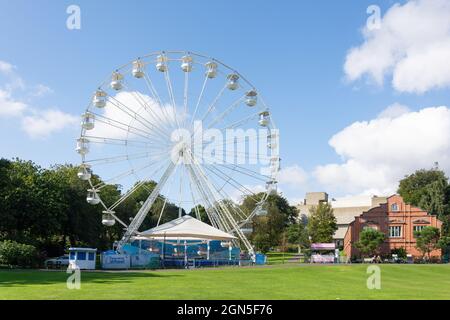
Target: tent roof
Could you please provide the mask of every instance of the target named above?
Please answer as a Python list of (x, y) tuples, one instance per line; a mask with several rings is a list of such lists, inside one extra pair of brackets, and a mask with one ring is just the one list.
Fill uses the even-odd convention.
[(157, 238), (175, 239), (179, 238), (196, 240), (197, 239), (215, 240), (228, 241), (236, 238), (235, 237), (225, 232), (215, 228), (192, 217), (188, 215), (186, 215), (159, 226), (140, 233), (138, 237), (151, 238)]

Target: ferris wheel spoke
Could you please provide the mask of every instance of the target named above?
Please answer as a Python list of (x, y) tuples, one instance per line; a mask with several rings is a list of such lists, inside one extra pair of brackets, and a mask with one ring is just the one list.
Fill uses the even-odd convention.
[(86, 160), (83, 162), (90, 165), (95, 165), (108, 164), (125, 161), (136, 159), (148, 158), (152, 158), (150, 157), (156, 155), (152, 152), (141, 152), (143, 153), (138, 153), (130, 155), (127, 154), (123, 155), (119, 155), (117, 156), (98, 159), (94, 159)]
[(187, 167), (195, 187), (203, 200), (206, 213), (213, 226), (222, 230), (226, 230), (226, 228), (222, 221), (219, 219), (220, 215), (217, 210), (213, 202), (209, 197), (204, 187), (202, 182), (196, 173), (192, 165), (188, 164)]
[(141, 181), (136, 184), (131, 188), (124, 194), (114, 203), (110, 206), (109, 211), (113, 211), (116, 207), (122, 203), (136, 191), (147, 181), (142, 180), (144, 181)]
[(192, 128), (193, 124), (195, 120), (195, 117), (197, 113), (199, 106), (203, 97), (204, 91), (205, 91), (208, 80), (209, 79), (207, 75), (205, 74), (204, 80), (203, 83), (202, 88), (198, 97), (197, 102), (195, 107), (194, 112), (191, 119), (190, 127)]
[[(91, 113), (96, 116), (96, 121), (97, 121), (128, 133), (131, 133), (146, 139), (150, 139), (154, 137), (150, 132), (140, 129), (130, 125), (125, 124), (121, 122), (99, 114), (92, 112)], [(156, 141), (160, 139), (160, 137), (156, 137)]]
[(246, 215), (245, 214), (239, 207), (240, 206), (235, 205), (233, 200), (231, 196), (224, 190), (224, 186), (227, 185), (227, 181), (226, 180), (223, 184), (217, 181), (216, 182), (216, 184), (214, 184), (214, 180), (215, 180), (212, 176), (209, 176), (212, 181), (213, 181), (213, 185), (221, 184), (223, 185), (219, 188), (216, 187), (220, 193), (221, 192), (224, 196), (223, 199), (230, 199), (233, 203), (233, 207), (240, 219), (242, 220), (246, 219)]
[[(249, 136), (244, 137), (244, 139), (241, 139), (237, 137), (233, 136), (233, 138), (231, 139), (227, 137), (226, 136), (226, 131), (225, 134), (226, 139), (220, 143), (218, 143), (214, 142), (214, 146), (221, 147), (219, 146), (224, 146), (232, 144), (237, 144), (237, 145), (241, 144), (245, 144), (248, 140), (248, 142), (256, 140), (257, 141), (259, 141), (259, 139), (258, 135), (251, 135), (253, 136), (247, 135)], [(202, 144), (203, 145), (211, 144), (211, 141), (203, 141)]]
[(123, 103), (111, 96), (109, 96), (109, 102), (115, 106), (120, 110), (126, 114), (132, 119), (136, 120), (138, 122), (150, 131), (151, 134), (156, 134), (154, 135), (158, 136), (163, 139), (166, 137), (165, 135), (155, 131), (156, 126), (148, 121), (148, 120), (141, 116)]
[(101, 182), (93, 186), (93, 189), (98, 190), (102, 189), (103, 188), (108, 185), (110, 185), (130, 176), (142, 171), (153, 166), (154, 165), (160, 162), (162, 160), (157, 160), (157, 161), (149, 163), (147, 163), (137, 168), (134, 168), (121, 173), (107, 180)]
[(239, 98), (228, 107), (218, 116), (214, 119), (212, 121), (207, 127), (209, 129), (213, 127), (214, 125), (219, 124), (222, 120), (236, 109), (242, 101), (244, 99), (245, 95)]
[(154, 143), (144, 141), (134, 140), (121, 139), (115, 138), (102, 137), (98, 136), (85, 135), (84, 137), (90, 140), (88, 141), (92, 143), (106, 144), (122, 146), (128, 146), (140, 148), (156, 148), (160, 149), (162, 147)]
[[(143, 180), (134, 185), (131, 189), (130, 189), (120, 198), (108, 209), (112, 212), (116, 207), (122, 203), (147, 182), (149, 181), (145, 179), (143, 179)], [(167, 166), (167, 162), (165, 162), (159, 166), (151, 175), (155, 175), (163, 169), (166, 164)]]
[[(221, 90), (219, 92), (213, 101), (209, 106), (206, 112), (201, 119), (201, 123), (204, 123), (209, 114), (215, 109), (215, 106), (223, 94), (223, 93), (227, 87), (227, 84), (225, 84)], [(190, 137), (194, 137), (196, 134), (198, 130), (198, 128), (194, 128), (193, 132)]]
[(169, 95), (169, 99), (170, 99), (173, 111), (173, 116), (177, 125), (177, 128), (180, 129), (180, 124), (178, 120), (176, 109), (176, 105), (175, 98), (171, 81), (170, 76), (169, 66), (167, 66), (167, 68), (165, 72), (163, 72), (167, 88)]
[[(234, 158), (242, 159), (255, 160), (255, 162), (260, 161), (270, 161), (273, 157), (266, 156), (262, 155), (256, 155), (256, 154), (253, 156), (245, 152), (237, 151), (218, 151), (216, 157), (223, 156), (227, 159), (232, 158), (234, 161)], [(212, 155), (207, 154), (204, 154), (204, 150), (200, 150), (195, 152), (195, 154), (197, 158), (203, 159)], [(223, 159), (217, 159), (217, 163), (223, 162), (226, 164), (234, 164), (229, 162), (228, 162), (222, 158)], [(220, 145), (216, 146), (220, 148)]]
[(153, 122), (155, 123), (151, 122), (157, 130), (158, 129), (159, 133), (163, 135), (164, 136), (168, 136), (170, 131), (170, 128), (168, 132), (166, 128), (162, 128), (158, 125), (163, 125), (164, 123), (161, 118), (154, 113), (150, 105), (146, 102), (144, 97), (138, 92), (132, 89), (127, 85), (127, 88), (131, 91), (129, 91), (135, 100), (149, 115), (155, 121)]
[[(227, 208), (222, 205), (220, 200), (224, 198), (221, 196), (220, 192), (207, 176), (206, 174), (195, 160), (193, 157), (192, 160), (194, 162), (193, 166), (196, 168), (199, 177), (203, 180), (203, 184), (205, 187), (205, 189), (210, 196), (213, 201), (219, 212), (219, 218), (221, 218), (225, 228), (225, 231), (230, 232), (233, 228), (233, 220), (229, 220), (228, 212)], [(221, 216), (220, 212), (223, 214)]]
[[(231, 185), (239, 189), (248, 193), (248, 194), (253, 200), (258, 201), (260, 201), (254, 197), (258, 195), (256, 194), (248, 188), (240, 183), (235, 179), (229, 175), (225, 173), (219, 169), (215, 167), (205, 167), (207, 170), (226, 181)], [(218, 175), (217, 171), (218, 172), (220, 173)]]
[(240, 166), (236, 164), (216, 164), (222, 167), (225, 167), (230, 168), (227, 166), (231, 166), (233, 171), (237, 172), (242, 174), (253, 178), (259, 180), (263, 182), (267, 182), (270, 178), (270, 177), (257, 172), (247, 168)]
[(212, 111), (215, 110), (217, 103), (222, 96), (225, 91), (227, 87), (227, 84), (225, 84), (221, 90), (219, 92), (215, 98), (209, 106), (206, 112), (201, 119), (202, 123), (204, 122)]
[(260, 112), (258, 112), (250, 115), (242, 119), (232, 123), (232, 124), (227, 125), (227, 126), (220, 129), (221, 130), (232, 129), (242, 125), (251, 120), (257, 118), (260, 114)]
[(183, 127), (185, 127), (187, 117), (188, 113), (188, 99), (189, 81), (189, 72), (185, 72), (184, 91), (183, 96), (184, 112)]
[[(216, 202), (222, 210), (223, 216), (224, 214), (223, 219), (227, 222), (228, 226), (227, 227), (232, 229), (225, 230), (228, 232), (232, 232), (236, 233), (238, 237), (244, 244), (248, 251), (254, 254), (253, 248), (252, 246), (246, 237), (242, 232), (235, 220), (226, 206), (224, 206), (222, 202), (218, 199), (216, 197)], [(209, 180), (205, 174), (201, 169), (199, 166), (198, 168), (205, 181), (207, 188), (213, 188)]]
[(162, 113), (168, 124), (169, 124), (175, 119), (171, 119), (169, 115), (168, 116), (164, 106), (164, 105), (161, 99), (152, 82), (150, 77), (149, 77), (146, 72), (144, 75), (145, 82), (149, 91), (150, 91), (154, 99), (156, 99), (160, 107)]

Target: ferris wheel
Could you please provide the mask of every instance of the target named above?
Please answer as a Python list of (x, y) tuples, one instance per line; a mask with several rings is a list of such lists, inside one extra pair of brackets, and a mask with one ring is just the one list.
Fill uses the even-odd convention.
[[(159, 196), (164, 202), (158, 218), (158, 225), (168, 203), (178, 205), (180, 217), (184, 208), (188, 213), (191, 207), (197, 219), (201, 219), (199, 205), (205, 209), (209, 222), (215, 227), (236, 236), (238, 245), (254, 256), (253, 248), (247, 237), (252, 218), (266, 213), (265, 203), (269, 194), (276, 191), (276, 176), (279, 170), (279, 136), (269, 109), (254, 86), (236, 70), (217, 60), (200, 54), (182, 51), (161, 51), (146, 55), (117, 68), (95, 91), (85, 112), (82, 116), (81, 131), (76, 148), (82, 159), (78, 177), (89, 182), (87, 202), (93, 205), (100, 205), (104, 208), (102, 222), (105, 226), (112, 226), (117, 222), (125, 226), (125, 232), (118, 245), (118, 250), (135, 236), (139, 235), (139, 228)], [(148, 181), (156, 182), (155, 187), (148, 190), (148, 197), (131, 222), (127, 223), (118, 218), (114, 210), (139, 189), (148, 188)], [(115, 202), (102, 197), (102, 189), (111, 184), (124, 186), (127, 190)], [(249, 197), (255, 202), (255, 207), (250, 213), (242, 209), (239, 202)], [(104, 179), (100, 182), (94, 179), (93, 171)]]

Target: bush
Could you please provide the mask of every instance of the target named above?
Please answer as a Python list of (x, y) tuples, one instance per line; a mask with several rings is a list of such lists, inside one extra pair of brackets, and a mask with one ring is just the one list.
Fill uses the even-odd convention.
[(391, 250), (391, 255), (393, 254), (397, 254), (398, 258), (405, 259), (407, 258), (407, 252), (405, 248), (401, 247), (400, 248), (396, 248)]
[(7, 265), (11, 267), (17, 266), (22, 267), (32, 267), (37, 265), (38, 261), (38, 256), (37, 251), (35, 247), (31, 245), (23, 244), (14, 241), (8, 240), (0, 242), (0, 264)]

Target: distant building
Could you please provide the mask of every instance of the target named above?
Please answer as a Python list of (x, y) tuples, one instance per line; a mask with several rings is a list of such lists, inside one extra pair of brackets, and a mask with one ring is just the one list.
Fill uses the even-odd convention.
[(330, 203), (337, 221), (338, 229), (334, 234), (333, 238), (337, 246), (342, 248), (344, 244), (344, 239), (348, 226), (355, 218), (355, 217), (372, 208), (378, 206), (378, 205), (387, 201), (387, 197), (369, 196), (359, 196), (334, 199), (329, 200), (328, 194), (325, 192), (311, 192), (306, 194), (304, 201), (297, 206), (299, 213), (299, 219), (306, 222), (310, 213), (310, 209), (322, 202), (326, 202)]
[[(442, 223), (436, 216), (430, 215), (425, 211), (405, 203), (400, 195), (394, 195), (387, 198), (387, 202), (366, 211), (353, 219), (345, 235), (344, 244), (344, 250), (349, 258), (361, 256), (359, 250), (355, 247), (355, 243), (359, 240), (359, 234), (365, 227), (373, 228), (385, 233), (386, 239), (380, 248), (382, 256), (390, 254), (392, 249), (399, 248), (403, 248), (414, 257), (420, 257), (421, 253), (416, 248), (416, 240), (414, 236), (414, 232), (428, 226), (436, 227), (441, 229)], [(441, 255), (441, 250), (434, 250), (430, 256), (439, 258)]]

